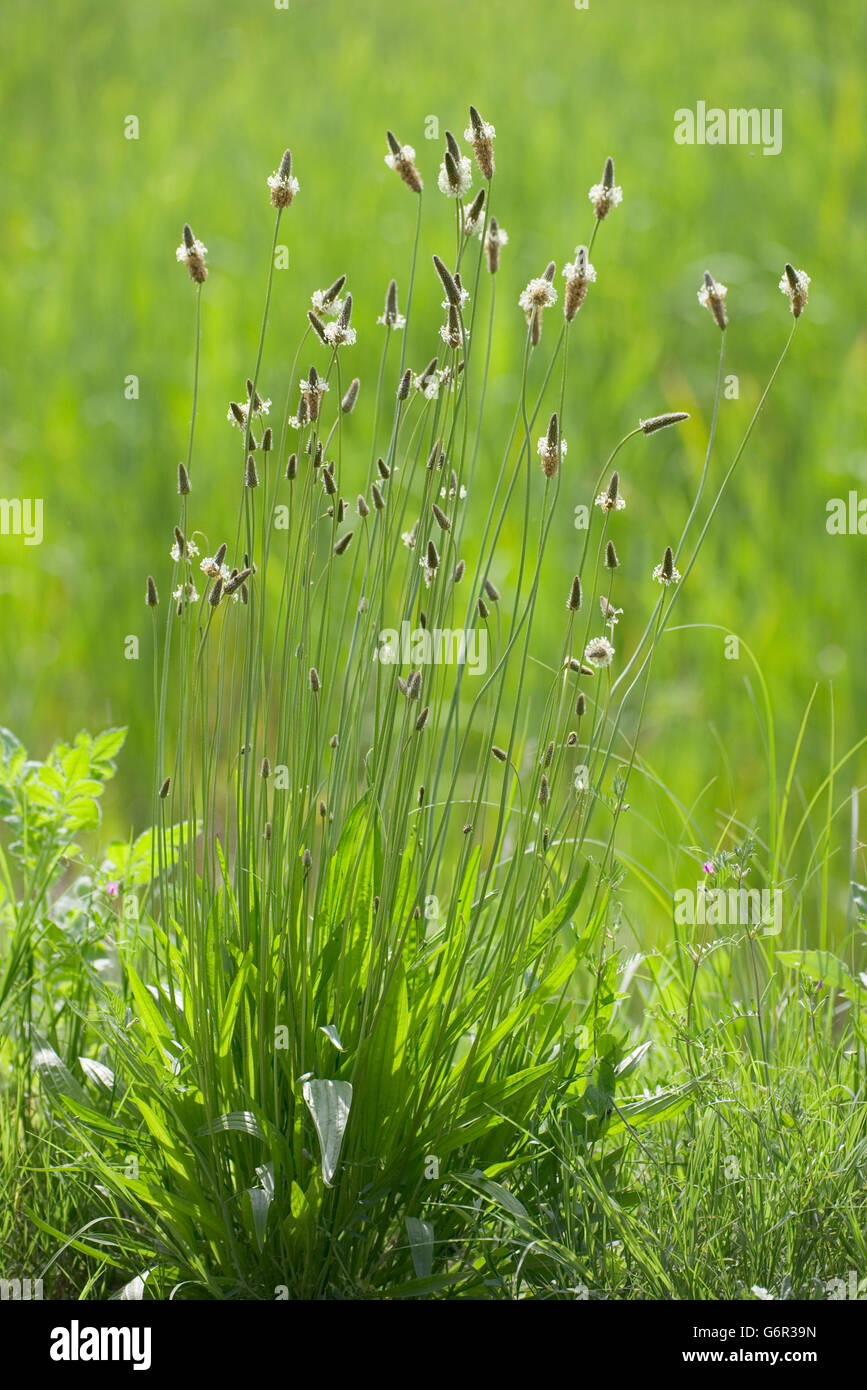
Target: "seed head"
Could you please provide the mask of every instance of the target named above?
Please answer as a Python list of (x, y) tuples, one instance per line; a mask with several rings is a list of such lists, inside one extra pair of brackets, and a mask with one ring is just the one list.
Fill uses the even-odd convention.
[(283, 155), (278, 169), (266, 180), (270, 190), (270, 199), (273, 206), (281, 211), (290, 205), (298, 191), (300, 186), (298, 180), (292, 174), (292, 161), (291, 152), (287, 149)]
[(586, 246), (580, 245), (576, 249), (574, 262), (565, 264), (562, 274), (567, 281), (564, 296), (564, 315), (567, 322), (572, 322), (586, 299), (589, 284), (596, 281), (596, 270), (588, 260)]
[(484, 242), (484, 248), (487, 266), (490, 273), (495, 274), (499, 268), (501, 248), (508, 243), (508, 233), (500, 227), (496, 217), (492, 215), (489, 220)]
[(437, 373), (438, 357), (433, 357), (420, 375), (413, 383), (419, 392), (429, 398), (435, 398), (438, 393), (439, 385), (439, 380)]
[(371, 489), (373, 503), (376, 510), (378, 511), (383, 509), (385, 505), (383, 496), (378, 486), (374, 482)]
[(346, 282), (346, 275), (342, 274), (324, 291), (318, 293), (318, 301), (323, 311), (327, 310), (336, 311), (335, 307), (338, 300), (339, 294)]
[(545, 806), (549, 800), (549, 785), (547, 776), (543, 773), (540, 780), (540, 784), (538, 798), (540, 805)]
[(246, 604), (245, 590), (246, 581), (254, 572), (253, 567), (248, 565), (239, 572), (234, 571), (228, 580), (224, 582), (224, 587), (223, 591), (226, 596), (231, 596), (240, 590), (242, 599)]
[(555, 743), (552, 741), (547, 745), (543, 759), (543, 766), (546, 770), (550, 767), (555, 749)]
[(654, 568), (652, 578), (665, 587), (678, 583), (682, 576), (675, 566), (672, 548), (669, 545), (666, 549), (662, 562)]
[(422, 180), (415, 166), (415, 150), (409, 145), (401, 145), (393, 133), (389, 130), (386, 134), (390, 152), (385, 157), (386, 164), (400, 175), (405, 184), (415, 193), (421, 193), (423, 186)]
[(576, 703), (576, 714), (579, 719), (585, 714), (586, 706), (586, 698), (583, 692), (579, 692)]
[(152, 576), (148, 575), (146, 582), (146, 605), (150, 607), (156, 607), (159, 602), (158, 594), (155, 582)]
[(442, 531), (447, 532), (451, 530), (451, 522), (448, 517), (438, 505), (437, 503), (433, 503), (431, 508), (438, 525)]
[(191, 487), (189, 475), (186, 467), (183, 462), (179, 462), (178, 467), (178, 473), (177, 490), (180, 495), (188, 495), (191, 491)]
[(334, 546), (334, 555), (337, 556), (343, 555), (351, 543), (354, 533), (349, 530)]
[(377, 460), (377, 470), (380, 476), (384, 480), (388, 480), (391, 475), (391, 470), (389, 466), (381, 456)]
[(498, 602), (501, 596), (499, 589), (493, 583), (489, 578), (485, 578), (483, 585), (485, 592), (492, 602)]
[(649, 435), (661, 429), (675, 425), (690, 418), (688, 412), (670, 412), (639, 421), (639, 425), (643, 433)]
[(613, 542), (609, 540), (606, 547), (605, 564), (606, 568), (613, 570), (619, 567), (620, 563)]
[(407, 699), (411, 701), (418, 699), (421, 689), (422, 677), (420, 669), (410, 673), (407, 683)]
[(389, 283), (386, 294), (384, 313), (378, 317), (377, 322), (390, 329), (400, 329), (404, 327), (406, 322), (405, 317), (398, 312), (398, 290), (397, 283), (393, 278)]
[(582, 589), (580, 577), (576, 575), (573, 579), (566, 607), (569, 611), (576, 612), (580, 609), (582, 600)]
[(318, 672), (315, 667), (311, 667), (309, 671), (309, 681), (311, 690), (315, 694), (321, 690), (321, 681)]
[(556, 267), (554, 262), (550, 262), (542, 276), (531, 279), (519, 297), (519, 305), (524, 312), (526, 321), (531, 330), (531, 342), (534, 347), (538, 344), (541, 331), (541, 313), (548, 307), (556, 302), (557, 294), (552, 282)]
[(702, 306), (707, 308), (721, 330), (725, 330), (727, 323), (727, 316), (725, 300), (727, 293), (727, 287), (715, 281), (707, 269), (704, 273), (703, 282), (697, 293), (699, 302)]
[(273, 433), (271, 427), (267, 427), (263, 434), (261, 448), (263, 452), (270, 452), (273, 446)]
[(463, 559), (458, 561), (453, 574), (453, 583), (456, 585), (460, 583), (463, 577), (465, 570), (465, 563)]
[(584, 654), (585, 660), (592, 668), (599, 669), (610, 666), (615, 650), (614, 646), (606, 636), (592, 638), (586, 645)]
[(252, 417), (260, 417), (270, 413), (271, 399), (263, 399), (254, 389), (252, 379), (247, 379), (246, 386), (248, 401), (245, 406), (241, 407), (246, 420)]
[(413, 375), (412, 370), (408, 368), (402, 376), (398, 387), (397, 396), (398, 401), (405, 401), (409, 394), (412, 385)]
[(181, 244), (177, 247), (176, 254), (177, 261), (186, 265), (191, 278), (196, 284), (203, 284), (209, 274), (204, 259), (207, 249), (200, 241), (196, 239), (189, 224), (184, 224)]
[(561, 439), (558, 413), (554, 412), (550, 419), (548, 429), (545, 436), (540, 437), (537, 443), (537, 449), (545, 477), (550, 480), (556, 476), (559, 470), (560, 462), (567, 452), (567, 445), (565, 439)]
[(166, 777), (159, 790), (159, 798), (164, 800), (168, 795), (171, 784), (171, 777)]
[(506, 751), (497, 745), (492, 745), (491, 752), (493, 757), (498, 761), (502, 763), (506, 763), (508, 755)]
[(481, 174), (489, 182), (493, 176), (495, 167), (493, 153), (493, 140), (496, 134), (494, 126), (484, 121), (475, 107), (471, 105), (469, 109), (470, 125), (464, 132), (464, 136), (471, 146)]
[(450, 131), (446, 131), (445, 136), (447, 146), (438, 176), (438, 188), (444, 195), (455, 198), (460, 198), (470, 188), (472, 180), (471, 165), (469, 158), (463, 156), (456, 139)]
[(420, 175), (415, 167), (415, 151), (411, 145), (403, 145), (391, 131), (385, 131), (385, 137), (388, 142), (389, 152), (385, 157), (385, 162), (389, 168), (399, 174), (406, 186), (415, 193), (420, 193), (423, 187)]
[(363, 495), (359, 494), (357, 498), (356, 507), (359, 516), (363, 519), (369, 516), (370, 508)]
[(440, 335), (445, 343), (455, 351), (461, 347), (465, 335), (462, 330), (461, 321), (459, 312), (453, 305), (449, 305), (447, 315), (447, 322), (440, 329)]
[(468, 238), (472, 237), (478, 229), (482, 220), (486, 196), (485, 190), (481, 189), (470, 205), (463, 210), (463, 234)]
[(622, 201), (622, 189), (614, 183), (615, 174), (613, 158), (607, 157), (605, 164), (601, 183), (592, 186), (588, 195), (590, 200), (593, 204), (595, 214), (598, 220), (602, 220), (607, 217), (611, 209), (619, 205)]
[(259, 481), (254, 457), (251, 453), (247, 459), (245, 474), (245, 486), (249, 488), (254, 488), (259, 485)]
[(599, 599), (601, 612), (604, 620), (609, 626), (613, 627), (618, 621), (623, 612), (623, 608), (617, 608), (611, 604), (607, 596), (603, 594)]
[(463, 306), (461, 292), (452, 275), (438, 255), (433, 255), (433, 263), (443, 285), (448, 303), (459, 309)]
[(313, 862), (311, 852), (306, 847), (302, 856), (302, 864), (305, 871), (309, 870), (311, 867)]
[(425, 706), (421, 711), (415, 723), (415, 728), (417, 732), (421, 732), (425, 726), (429, 715), (429, 707)]
[(263, 758), (261, 765), (260, 772), (261, 777), (266, 781), (270, 776), (270, 762), (267, 756)]
[(434, 541), (431, 538), (428, 542), (426, 555), (427, 567), (435, 572), (438, 568), (440, 563), (440, 558)]
[(297, 454), (293, 452), (288, 458), (285, 473), (286, 479), (292, 481), (297, 477)]
[(322, 343), (328, 345), (324, 324), (318, 315), (311, 309), (307, 311), (308, 320)]
[(208, 597), (209, 604), (214, 608), (218, 606), (221, 600), (223, 593), (223, 581), (221, 577), (217, 577)]
[(479, 596), (477, 600), (477, 608), (479, 615), (483, 620), (487, 620), (490, 611), (483, 597)]
[(788, 261), (785, 266), (784, 273), (779, 283), (779, 287), (782, 292), (788, 295), (792, 314), (795, 318), (799, 318), (807, 304), (809, 288), (812, 279), (804, 271), (795, 269)]

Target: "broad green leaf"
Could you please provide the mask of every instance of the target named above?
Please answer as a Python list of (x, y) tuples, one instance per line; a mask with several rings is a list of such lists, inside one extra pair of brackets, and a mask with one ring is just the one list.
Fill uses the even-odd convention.
[(114, 1296), (114, 1301), (142, 1301), (144, 1296), (145, 1283), (151, 1271), (147, 1269), (141, 1274), (136, 1276), (122, 1287), (120, 1291)]
[(522, 1221), (529, 1222), (529, 1215), (525, 1207), (519, 1200), (508, 1188), (479, 1172), (461, 1180), (474, 1190), (484, 1195), (497, 1206)]
[(217, 1057), (224, 1058), (228, 1055), (232, 1042), (237, 1016), (243, 993), (251, 967), (251, 956), (247, 953), (231, 985), (226, 1001), (220, 1023)]
[(678, 1088), (670, 1089), (653, 1096), (632, 1101), (620, 1101), (606, 1132), (610, 1138), (629, 1127), (637, 1128), (673, 1117), (684, 1110), (692, 1103), (693, 1097), (698, 1088), (698, 1082), (691, 1081)]
[(33, 1064), (38, 1072), (49, 1095), (57, 1101), (69, 1097), (83, 1105), (87, 1106), (87, 1097), (82, 1087), (56, 1052), (47, 1042), (41, 1042), (33, 1056)]
[(271, 1201), (271, 1197), (260, 1185), (246, 1190), (244, 1194), (247, 1212), (259, 1252), (263, 1250), (265, 1240), (268, 1216)]
[(427, 1278), (432, 1274), (434, 1247), (434, 1228), (431, 1223), (415, 1218), (407, 1216), (405, 1222), (415, 1273), (418, 1278)]
[(250, 1111), (238, 1111), (221, 1115), (201, 1126), (197, 1131), (198, 1136), (213, 1135), (223, 1132), (233, 1132), (246, 1133), (258, 1139), (266, 1138), (255, 1116)]
[(84, 1057), (78, 1057), (79, 1064), (87, 1077), (99, 1086), (112, 1093), (115, 1087), (115, 1074), (106, 1066), (97, 1060)]
[(409, 1012), (405, 971), (401, 959), (393, 963), (387, 990), (376, 1008), (370, 1029), (360, 1048), (358, 1095), (365, 1144), (375, 1146), (378, 1134), (392, 1114), (403, 1106), (406, 1090), (404, 1074), (404, 1057), (409, 1025)]
[(353, 1088), (349, 1082), (326, 1079), (311, 1079), (303, 1082), (302, 1095), (313, 1119), (320, 1145), (322, 1177), (327, 1188), (332, 1186), (352, 1102)]
[(171, 1040), (171, 1033), (150, 992), (144, 985), (133, 968), (127, 966), (127, 978), (141, 1023), (160, 1054), (164, 1054), (167, 1045)]

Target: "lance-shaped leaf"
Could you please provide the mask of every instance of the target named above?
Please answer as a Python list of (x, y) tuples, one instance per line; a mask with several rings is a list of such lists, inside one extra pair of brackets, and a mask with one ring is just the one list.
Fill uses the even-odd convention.
[(430, 1276), (432, 1272), (434, 1248), (434, 1228), (431, 1223), (412, 1217), (406, 1217), (405, 1222), (415, 1273), (418, 1278), (425, 1278)]
[(309, 1079), (304, 1082), (302, 1090), (303, 1098), (312, 1116), (320, 1143), (322, 1175), (325, 1186), (332, 1186), (347, 1123), (352, 1099), (352, 1085), (346, 1081)]

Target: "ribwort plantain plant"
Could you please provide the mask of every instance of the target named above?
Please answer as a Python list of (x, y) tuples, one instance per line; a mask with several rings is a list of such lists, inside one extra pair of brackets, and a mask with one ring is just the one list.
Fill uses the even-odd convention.
[[(589, 194), (593, 218), (563, 275), (562, 309), (554, 260), (504, 309), (496, 297), (509, 241), (496, 216), (495, 129), (472, 107), (466, 132), (485, 194), (472, 196), (473, 164), (449, 132), (436, 185), (455, 205), (454, 246), (434, 213), (437, 254), (426, 264), (420, 252), (428, 196), (412, 150), (388, 132), (386, 161), (417, 201), (406, 294), (392, 278), (382, 314), (354, 297), (349, 275), (314, 293), (290, 363), (268, 341), (275, 249), (283, 219), (303, 219), (304, 196), (288, 150), (267, 182), (275, 219), (260, 334), (246, 387), (227, 408), (225, 485), (239, 488), (235, 534), (210, 536), (197, 505), (195, 444), (206, 249), (186, 225), (177, 255), (191, 275), (195, 319), (191, 424), (179, 481), (170, 581), (152, 560), (145, 601), (154, 616), (154, 828), (137, 929), (119, 940), (122, 989), (102, 989), (98, 1021), (110, 1094), (72, 1097), (65, 1120), (97, 1169), (115, 1258), (138, 1272), (156, 1295), (293, 1298), (482, 1288), (484, 1259), (459, 1245), (463, 1222), (440, 1198), (461, 1171), (501, 1172), (526, 1161), (540, 1124), (583, 1096), (586, 1131), (605, 1125), (623, 1042), (611, 1029), (620, 960), (609, 936), (615, 844), (645, 713), (654, 654), (798, 324), (807, 278), (793, 271), (791, 333), (743, 441), (695, 535), (708, 482), (725, 357), (725, 289), (707, 276), (699, 295), (721, 330), (717, 385), (703, 474), (680, 538), (655, 537), (662, 560), (651, 575), (637, 575), (629, 558), (628, 501), (647, 470), (630, 464), (639, 440), (689, 421), (672, 408), (627, 430), (601, 465), (580, 444), (580, 387), (567, 370), (572, 335), (585, 332), (605, 279), (588, 258), (601, 255), (600, 226), (624, 201), (610, 158)], [(587, 497), (587, 521), (572, 571), (551, 591), (542, 580), (550, 531), (565, 522), (561, 491), (565, 475)], [(489, 405), (489, 372), (496, 335), (523, 335), (522, 370), (511, 424)], [(539, 708), (529, 696), (535, 616), (540, 603), (563, 609), (562, 641)], [(372, 387), (351, 371), (357, 333), (383, 332), (379, 373)], [(413, 301), (421, 275), (442, 292), (442, 324), (418, 323)], [(689, 1100), (694, 1078), (657, 1101), (655, 1117)], [(374, 391), (371, 437), (361, 437), (355, 404)], [(501, 449), (496, 477), (483, 476), (481, 440)], [(633, 613), (644, 613), (644, 630), (628, 649)], [(644, 1109), (625, 1102), (618, 1113), (627, 1127)], [(264, 372), (280, 391), (280, 408), (264, 394)]]

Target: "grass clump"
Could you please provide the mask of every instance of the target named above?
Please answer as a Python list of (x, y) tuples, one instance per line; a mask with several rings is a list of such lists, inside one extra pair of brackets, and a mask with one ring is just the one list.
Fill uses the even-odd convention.
[[(96, 823), (96, 799), (123, 737), (115, 730), (31, 764), (10, 734), (4, 746), (3, 812), (18, 834), (3, 862), (6, 1070), (22, 1074), (5, 1132), (8, 1165), (26, 1153), (29, 1174), (56, 1172), (62, 1151), (81, 1190), (63, 1220), (44, 1221), (32, 1187), (30, 1221), (46, 1237), (60, 1230), (93, 1289), (124, 1288), (126, 1297), (549, 1296), (711, 1297), (785, 1266), (790, 1288), (805, 1289), (804, 1244), (823, 1278), (832, 1247), (860, 1252), (851, 1218), (863, 1137), (852, 1103), (860, 1096), (860, 1016), (851, 972), (833, 984), (850, 1002), (855, 1052), (827, 1020), (806, 1035), (791, 984), (778, 997), (774, 949), (748, 920), (737, 945), (672, 939), (671, 950), (630, 963), (620, 944), (618, 830), (635, 776), (650, 780), (638, 750), (656, 652), (801, 319), (798, 310), (744, 438), (707, 501), (725, 355), (724, 289), (708, 274), (700, 291), (720, 332), (717, 385), (703, 470), (679, 537), (653, 537), (660, 562), (643, 576), (630, 565), (627, 504), (634, 450), (659, 448), (690, 416), (669, 408), (615, 436), (605, 463), (584, 459), (568, 352), (603, 288), (591, 259), (604, 221), (624, 200), (610, 158), (590, 192), (587, 236), (558, 278), (555, 261), (530, 278), (517, 305), (497, 306), (497, 275), (509, 241), (495, 217), (494, 130), (472, 107), (466, 135), (478, 168), (448, 133), (437, 188), (454, 203), (454, 246), (421, 255), (427, 198), (413, 150), (388, 133), (386, 162), (405, 185), (410, 250), (405, 300), (394, 278), (386, 289), (380, 369), (373, 387), (351, 375), (351, 348), (375, 317), (343, 274), (314, 295), (290, 364), (268, 336), (277, 237), (303, 213), (303, 190), (288, 150), (267, 182), (275, 219), (261, 326), (246, 388), (227, 407), (227, 474), (240, 495), (234, 536), (207, 535), (196, 488), (207, 467), (195, 454), (207, 249), (186, 224), (176, 257), (189, 271), (194, 304), (192, 410), (165, 580), (154, 559), (143, 596), (154, 620), (153, 829), (91, 862), (71, 837)], [(827, 1091), (811, 1089), (798, 1066), (809, 1053), (832, 1079), (845, 1164), (811, 1166), (819, 1229), (785, 1216), (791, 1184), (760, 1200), (756, 1164), (807, 1163), (827, 1122)], [(551, 583), (544, 562), (566, 471), (583, 479), (586, 498), (573, 571)], [(488, 403), (491, 355), (499, 333), (524, 333), (522, 370), (510, 421)], [(563, 617), (543, 703), (527, 697), (535, 618), (555, 604)], [(760, 873), (766, 891), (779, 892), (788, 872), (773, 772), (771, 802), (780, 822)], [(442, 323), (417, 325), (414, 306), (423, 274), (442, 297)], [(724, 1156), (743, 1166), (740, 1179), (713, 1178), (710, 1216), (695, 1192)], [(370, 438), (355, 434), (355, 403), (368, 388), (376, 394)], [(493, 481), (479, 468), (480, 442), (496, 435), (502, 451)], [(713, 870), (740, 864), (725, 826)], [(68, 901), (79, 939), (51, 931)], [(643, 1005), (640, 1023), (623, 1015), (629, 980)], [(264, 394), (265, 375), (281, 387), (280, 409)], [(726, 1025), (714, 1012), (750, 997)], [(423, 368), (408, 367), (409, 335)]]

